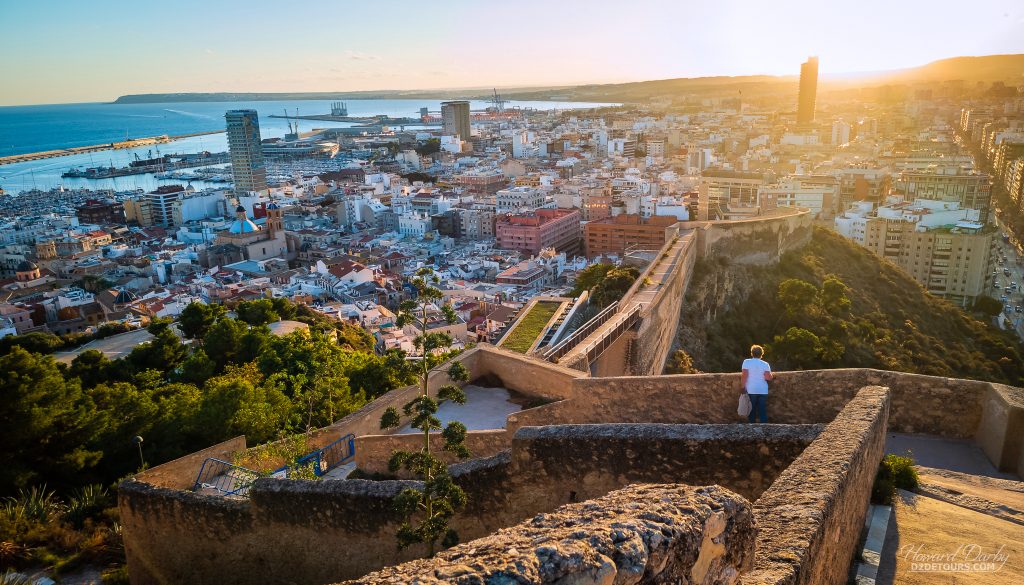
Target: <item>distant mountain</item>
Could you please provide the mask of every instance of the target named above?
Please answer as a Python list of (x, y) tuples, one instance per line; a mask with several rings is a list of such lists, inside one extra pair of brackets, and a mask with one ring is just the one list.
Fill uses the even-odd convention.
[(1014, 54), (1010, 55), (996, 55), (973, 57), (957, 57), (935, 61), (920, 67), (890, 73), (893, 78), (904, 82), (917, 82), (959, 80), (975, 82), (980, 81), (992, 82), (1001, 81), (1010, 84), (1024, 83), (1024, 54)]
[[(507, 99), (526, 100), (554, 100), (608, 102), (635, 102), (687, 94), (735, 92), (749, 95), (791, 90), (798, 78), (795, 74), (791, 76), (756, 75), (731, 77), (725, 76), (668, 79), (610, 84), (502, 89), (500, 93)], [(1011, 85), (1024, 84), (1024, 54), (957, 57), (935, 61), (922, 66), (908, 69), (850, 75), (836, 80), (822, 79), (822, 86), (867, 86), (932, 82), (954, 80), (995, 82), (1000, 81)], [(114, 103), (151, 103), (184, 102), (359, 99), (488, 99), (492, 90), (479, 88), (442, 90), (394, 90), (335, 92), (263, 93), (184, 93), (128, 95), (119, 97)]]

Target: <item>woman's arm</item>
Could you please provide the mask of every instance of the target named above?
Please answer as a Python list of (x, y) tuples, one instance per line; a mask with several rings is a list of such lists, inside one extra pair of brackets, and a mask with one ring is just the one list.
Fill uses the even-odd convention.
[(746, 388), (749, 373), (748, 369), (744, 368), (743, 370), (742, 368), (741, 380), (741, 384), (744, 389)]

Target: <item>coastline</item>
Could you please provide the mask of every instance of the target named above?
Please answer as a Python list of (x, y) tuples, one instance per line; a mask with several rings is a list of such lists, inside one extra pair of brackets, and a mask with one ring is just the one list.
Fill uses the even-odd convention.
[(129, 149), (152, 145), (164, 144), (188, 138), (224, 133), (225, 129), (210, 131), (197, 132), (171, 136), (165, 135), (132, 139), (117, 142), (45, 151), (40, 151), (0, 157), (0, 166), (5, 165), (66, 156), (111, 150)]

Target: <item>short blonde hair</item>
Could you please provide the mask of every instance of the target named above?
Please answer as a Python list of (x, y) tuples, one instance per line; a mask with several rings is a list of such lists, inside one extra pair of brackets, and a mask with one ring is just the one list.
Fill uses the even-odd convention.
[(760, 358), (763, 356), (764, 350), (762, 346), (756, 344), (751, 346), (750, 351), (751, 356), (755, 358)]

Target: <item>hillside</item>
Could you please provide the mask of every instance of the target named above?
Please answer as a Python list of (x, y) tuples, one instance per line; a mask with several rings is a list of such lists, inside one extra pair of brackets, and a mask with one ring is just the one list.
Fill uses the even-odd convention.
[[(506, 99), (523, 100), (560, 100), (606, 102), (637, 102), (659, 97), (673, 97), (682, 94), (721, 93), (742, 93), (752, 95), (792, 90), (798, 80), (799, 64), (794, 64), (794, 76), (757, 75), (680, 78), (609, 84), (522, 88), (504, 88), (500, 92)], [(848, 76), (841, 80), (822, 79), (822, 86), (827, 89), (829, 85), (870, 87), (876, 85), (943, 81), (947, 80), (1024, 82), (1024, 54), (952, 58), (939, 60), (914, 68)], [(141, 94), (120, 96), (113, 103), (144, 103), (352, 99), (490, 99), (492, 90), (487, 88), (424, 90), (387, 90), (331, 92), (262, 93), (258, 92)]]
[[(802, 249), (788, 254), (775, 267), (730, 266), (725, 258), (700, 262), (695, 273), (680, 326), (679, 346), (692, 357), (693, 366), (700, 371), (718, 372), (735, 371), (752, 343), (767, 345), (767, 359), (777, 369), (865, 367), (1020, 384), (1024, 381), (1024, 351), (1018, 339), (981, 320), (988, 317), (966, 313), (949, 302), (930, 295), (900, 269), (827, 229), (817, 228), (810, 243)], [(678, 359), (671, 365), (683, 370)]]

